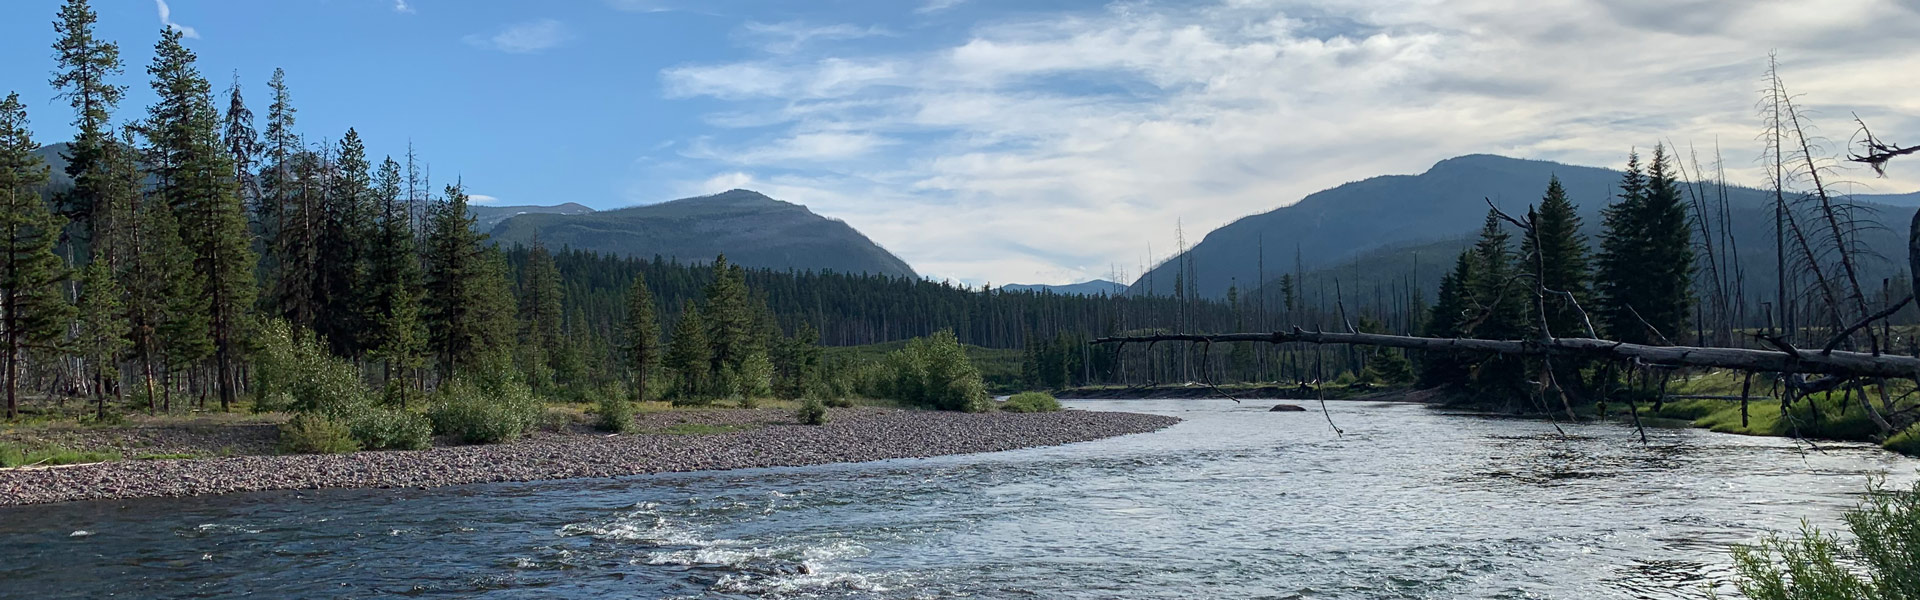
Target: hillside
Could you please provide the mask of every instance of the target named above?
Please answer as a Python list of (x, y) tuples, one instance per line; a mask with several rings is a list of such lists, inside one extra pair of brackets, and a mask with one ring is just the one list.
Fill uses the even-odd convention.
[(1105, 280), (1097, 279), (1089, 281), (1071, 284), (1057, 285), (1035, 284), (1011, 284), (1000, 286), (1002, 290), (1012, 292), (1049, 292), (1057, 294), (1090, 296), (1103, 295), (1117, 295), (1125, 291), (1129, 287), (1124, 284)]
[(661, 257), (682, 262), (706, 262), (723, 253), (732, 261), (750, 267), (784, 270), (865, 273), (908, 278), (918, 277), (907, 264), (842, 221), (817, 215), (803, 206), (777, 200), (750, 190), (731, 190), (724, 193), (614, 210), (576, 214), (529, 213), (510, 216), (491, 229), (492, 237), (501, 244), (529, 244), (537, 239), (552, 248), (566, 247), (616, 255), (646, 258)]
[[(1620, 173), (1614, 170), (1487, 155), (1470, 155), (1440, 161), (1423, 174), (1374, 177), (1312, 194), (1293, 205), (1241, 219), (1212, 232), (1191, 250), (1198, 273), (1197, 286), (1203, 296), (1221, 298), (1236, 280), (1243, 289), (1259, 279), (1260, 248), (1264, 242), (1267, 280), (1294, 269), (1296, 252), (1305, 271), (1346, 270), (1357, 256), (1375, 264), (1396, 254), (1392, 249), (1433, 248), (1432, 244), (1467, 237), (1483, 223), (1489, 198), (1505, 210), (1517, 213), (1538, 200), (1550, 177), (1559, 177), (1571, 200), (1579, 206), (1589, 237), (1598, 237), (1601, 209), (1613, 198)], [(1772, 290), (1774, 285), (1771, 200), (1765, 192), (1745, 188), (1728, 189), (1736, 239), (1751, 291)], [(1151, 289), (1160, 294), (1171, 294), (1177, 263), (1169, 261), (1133, 283), (1131, 293)], [(1861, 240), (1883, 256), (1904, 257), (1904, 235), (1883, 229), (1864, 232)], [(1914, 214), (1913, 206), (1875, 205), (1881, 222), (1903, 224)], [(1873, 261), (1862, 275), (1872, 281), (1899, 273), (1889, 262)], [(1395, 280), (1406, 275), (1363, 269), (1358, 272), (1362, 279)], [(1451, 265), (1452, 256), (1422, 256), (1423, 265)], [(1884, 199), (1891, 205), (1904, 196), (1860, 196), (1861, 203)], [(1421, 273), (1421, 281), (1430, 281), (1438, 274)], [(1387, 264), (1411, 263), (1410, 255)]]
[(591, 213), (595, 211), (591, 208), (577, 203), (568, 202), (563, 204), (551, 206), (527, 205), (505, 206), (470, 205), (470, 212), (476, 217), (476, 228), (483, 231), (489, 231), (508, 218), (524, 214), (562, 214), (569, 215)]

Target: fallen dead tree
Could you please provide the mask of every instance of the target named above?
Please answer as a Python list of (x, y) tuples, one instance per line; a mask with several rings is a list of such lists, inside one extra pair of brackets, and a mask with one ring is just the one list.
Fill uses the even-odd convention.
[(1399, 348), (1432, 352), (1464, 352), (1523, 356), (1585, 358), (1626, 362), (1659, 367), (1717, 368), (1753, 372), (1816, 374), (1853, 378), (1920, 378), (1920, 357), (1845, 351), (1803, 350), (1775, 341), (1780, 350), (1768, 350), (1724, 347), (1656, 346), (1588, 338), (1553, 338), (1534, 340), (1495, 340), (1423, 337), (1368, 333), (1307, 331), (1296, 327), (1290, 331), (1266, 333), (1168, 334), (1098, 338), (1093, 344), (1180, 342), (1209, 344), (1239, 342), (1338, 344)]

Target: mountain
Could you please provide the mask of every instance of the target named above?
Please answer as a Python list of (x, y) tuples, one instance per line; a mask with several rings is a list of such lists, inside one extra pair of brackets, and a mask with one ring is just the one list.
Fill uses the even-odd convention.
[(54, 191), (65, 190), (73, 185), (73, 180), (65, 172), (68, 162), (64, 157), (68, 150), (70, 144), (66, 142), (61, 142), (44, 146), (34, 150), (33, 154), (39, 157), (48, 166), (50, 171), (47, 189)]
[[(1392, 273), (1373, 268), (1352, 269), (1350, 263), (1399, 264), (1412, 269), (1411, 253), (1421, 250), (1419, 281), (1429, 282), (1452, 263), (1452, 253), (1434, 257), (1437, 248), (1455, 248), (1483, 224), (1489, 199), (1513, 215), (1539, 200), (1550, 177), (1557, 176), (1580, 211), (1589, 239), (1597, 243), (1601, 209), (1616, 196), (1619, 171), (1489, 155), (1469, 155), (1440, 161), (1423, 174), (1374, 177), (1311, 194), (1295, 204), (1243, 218), (1214, 231), (1190, 250), (1199, 292), (1206, 297), (1223, 297), (1231, 284), (1249, 290), (1259, 278), (1263, 245), (1266, 280), (1297, 269), (1307, 272), (1345, 273), (1348, 285), (1404, 278), (1412, 273)], [(1775, 279), (1771, 198), (1761, 190), (1731, 187), (1726, 191), (1741, 265), (1751, 290), (1773, 290)], [(1884, 257), (1905, 257), (1905, 226), (1920, 201), (1906, 206), (1890, 205), (1904, 196), (1859, 196), (1856, 201), (1873, 209), (1878, 220), (1898, 227), (1861, 232), (1861, 241)], [(1129, 287), (1130, 292), (1172, 293), (1180, 262), (1171, 260), (1152, 269)], [(1863, 266), (1862, 278), (1871, 282), (1904, 273), (1904, 266), (1879, 259)]]
[(650, 205), (579, 214), (527, 213), (504, 218), (490, 232), (500, 244), (529, 244), (537, 239), (553, 249), (562, 247), (643, 258), (661, 257), (682, 262), (706, 262), (723, 253), (730, 261), (751, 267), (801, 271), (816, 270), (918, 278), (910, 266), (842, 221), (817, 215), (801, 205), (775, 200), (757, 192), (736, 189), (710, 196), (689, 198)]
[(492, 229), (506, 219), (523, 214), (554, 214), (573, 215), (595, 212), (592, 208), (576, 203), (569, 202), (554, 206), (523, 205), (517, 206), (501, 206), (469, 205), (470, 211), (476, 218), (476, 228), (484, 231)]
[(1863, 194), (1855, 195), (1854, 198), (1859, 201), (1898, 207), (1920, 207), (1920, 192), (1914, 192), (1903, 194)]
[(1001, 286), (1002, 291), (1017, 292), (1049, 292), (1062, 295), (1080, 295), (1085, 296), (1108, 295), (1117, 295), (1127, 291), (1127, 285), (1111, 281), (1097, 279), (1079, 283), (1060, 285), (1030, 284), (1012, 284)]

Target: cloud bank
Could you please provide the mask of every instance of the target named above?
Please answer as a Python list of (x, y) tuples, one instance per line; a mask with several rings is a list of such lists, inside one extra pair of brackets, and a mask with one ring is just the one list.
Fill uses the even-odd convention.
[[(659, 74), (668, 96), (710, 102), (713, 133), (680, 146), (679, 189), (690, 195), (746, 186), (843, 218), (927, 274), (975, 283), (1058, 283), (1139, 271), (1150, 245), (1162, 259), (1173, 248), (1175, 221), (1185, 222), (1188, 242), (1236, 218), (1293, 202), (1311, 192), (1375, 175), (1419, 172), (1444, 157), (1483, 152), (1601, 166), (1618, 166), (1629, 149), (1664, 142), (1724, 150), (1730, 178), (1758, 184), (1759, 122), (1754, 111), (1768, 52), (1778, 50), (1786, 79), (1816, 113), (1838, 155), (1858, 114), (1881, 132), (1920, 132), (1920, 80), (1902, 74), (1920, 72), (1920, 10), (1906, 0), (1837, 0), (1815, 3), (1733, 0), (1360, 1), (1222, 0), (1211, 2), (1124, 2), (1085, 11), (1039, 14), (974, 24), (965, 36), (846, 54), (812, 51), (806, 31), (862, 32), (864, 28), (741, 25), (744, 36), (788, 41), (741, 60), (677, 66)], [(1881, 192), (1920, 188), (1917, 167), (1886, 181), (1852, 173)]]

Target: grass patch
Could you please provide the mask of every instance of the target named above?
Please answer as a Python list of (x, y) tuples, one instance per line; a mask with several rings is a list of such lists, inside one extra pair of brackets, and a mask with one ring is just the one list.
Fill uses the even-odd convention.
[(23, 448), (9, 444), (0, 444), (0, 467), (8, 468), (26, 466), (46, 466), (91, 463), (118, 459), (120, 455), (116, 453), (83, 451), (54, 446), (35, 448)]
[(654, 432), (656, 433), (674, 435), (709, 435), (729, 433), (749, 430), (752, 427), (736, 425), (717, 425), (693, 423), (681, 423)]
[(1903, 431), (1887, 439), (1881, 446), (1886, 449), (1910, 456), (1920, 456), (1920, 424), (1914, 424)]

